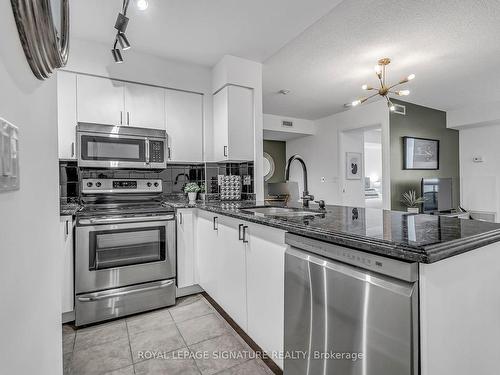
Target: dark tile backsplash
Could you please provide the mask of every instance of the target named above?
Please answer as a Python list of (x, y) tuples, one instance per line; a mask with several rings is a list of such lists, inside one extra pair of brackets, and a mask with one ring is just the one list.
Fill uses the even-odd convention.
[(60, 199), (64, 202), (72, 202), (79, 197), (79, 190), (78, 169), (76, 161), (59, 161), (59, 185)]
[[(125, 170), (115, 170), (83, 169), (79, 171), (75, 161), (60, 161), (60, 195), (61, 199), (69, 198), (73, 199), (79, 196), (79, 190), (78, 175), (80, 172), (82, 178), (146, 178), (157, 179), (159, 178), (163, 180), (163, 190), (164, 194), (176, 194), (183, 193), (184, 186), (189, 182), (195, 182), (199, 185), (205, 182), (205, 176), (207, 183), (207, 192), (212, 197), (219, 193), (218, 184), (218, 175), (241, 175), (244, 182), (246, 179), (249, 184), (243, 184), (242, 189), (242, 199), (254, 199), (253, 162), (235, 163), (214, 163), (200, 164), (189, 165), (181, 164), (169, 164), (165, 170), (159, 171)], [(244, 176), (250, 176), (245, 179)]]

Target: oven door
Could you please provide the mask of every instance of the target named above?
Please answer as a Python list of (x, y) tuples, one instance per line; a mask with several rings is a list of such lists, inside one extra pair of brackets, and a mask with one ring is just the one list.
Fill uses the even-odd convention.
[(173, 214), (160, 217), (128, 218), (109, 218), (81, 219), (76, 229), (75, 283), (76, 293), (82, 293), (108, 289), (175, 277), (175, 222)]
[(78, 133), (78, 166), (83, 167), (114, 168), (150, 168), (148, 157), (149, 143), (145, 137), (126, 136), (117, 134), (87, 133)]

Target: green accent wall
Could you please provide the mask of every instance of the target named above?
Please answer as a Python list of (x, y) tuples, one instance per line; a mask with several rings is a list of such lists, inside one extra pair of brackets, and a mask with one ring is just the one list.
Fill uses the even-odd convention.
[(263, 145), (263, 151), (269, 154), (273, 158), (275, 165), (275, 170), (274, 174), (270, 180), (265, 181), (264, 185), (265, 195), (267, 195), (267, 183), (284, 182), (285, 178), (286, 156), (286, 142), (282, 141), (278, 141), (264, 140)]
[[(421, 178), (453, 178), (452, 190), (454, 207), (458, 207), (460, 198), (459, 165), (459, 131), (446, 128), (446, 112), (405, 102), (394, 100), (396, 104), (406, 105), (406, 115), (390, 113), (390, 117), (391, 189), (391, 210), (407, 210), (400, 202), (402, 193), (411, 189), (415, 190), (421, 195)], [(403, 170), (403, 136), (433, 139), (439, 140), (439, 170)]]

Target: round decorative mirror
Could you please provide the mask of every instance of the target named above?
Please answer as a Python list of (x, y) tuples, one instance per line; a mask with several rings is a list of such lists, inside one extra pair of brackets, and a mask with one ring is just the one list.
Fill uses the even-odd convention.
[(11, 0), (13, 11), (22, 45), (27, 59), (31, 69), (36, 77), (41, 80), (48, 78), (55, 69), (65, 66), (67, 62), (69, 49), (69, 0)]
[(264, 152), (263, 156), (263, 170), (264, 180), (267, 181), (273, 177), (275, 170), (275, 164), (273, 159), (268, 153)]

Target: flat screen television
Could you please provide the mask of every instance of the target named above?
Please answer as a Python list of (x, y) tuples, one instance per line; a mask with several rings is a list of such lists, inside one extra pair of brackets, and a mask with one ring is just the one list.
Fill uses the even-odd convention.
[(423, 208), (423, 213), (444, 212), (448, 212), (453, 209), (452, 184), (452, 178), (423, 178), (422, 180), (421, 187), (422, 195), (424, 199)]

